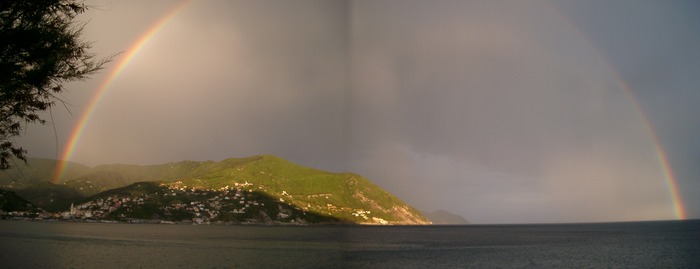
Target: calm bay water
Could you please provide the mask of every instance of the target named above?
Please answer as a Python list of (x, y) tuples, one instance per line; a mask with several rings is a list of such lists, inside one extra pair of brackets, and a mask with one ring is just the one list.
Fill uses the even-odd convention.
[(528, 225), (408, 226), (310, 226), (304, 227), (214, 226), (80, 223), (0, 221), (0, 268), (339, 268), (700, 268), (700, 220), (647, 222), (584, 224)]

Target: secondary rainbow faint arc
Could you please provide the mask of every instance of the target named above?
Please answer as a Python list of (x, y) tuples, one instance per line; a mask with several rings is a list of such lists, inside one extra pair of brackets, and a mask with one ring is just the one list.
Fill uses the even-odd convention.
[[(632, 89), (616, 70), (606, 57), (601, 57), (602, 61), (606, 68), (612, 71), (614, 78), (621, 88), (623, 92), (631, 102), (645, 129), (655, 147), (656, 155), (663, 172), (668, 190), (672, 200), (674, 214), (676, 218), (682, 220), (687, 218), (685, 208), (679, 192), (679, 187), (666, 153), (648, 117), (642, 108), (641, 104), (637, 99)], [(596, 45), (587, 37), (585, 33), (576, 26), (570, 19), (565, 16), (554, 6), (544, 4), (550, 10), (562, 21), (566, 23), (569, 28), (573, 30), (599, 55), (604, 55)]]
[(80, 140), (85, 127), (89, 122), (94, 111), (113, 82), (131, 61), (141, 50), (166, 24), (189, 4), (193, 0), (183, 0), (171, 8), (152, 25), (134, 42), (111, 70), (107, 77), (102, 83), (94, 95), (89, 101), (87, 106), (74, 127), (66, 145), (54, 169), (51, 181), (56, 184), (60, 182), (66, 170), (67, 164), (74, 152), (76, 146)]

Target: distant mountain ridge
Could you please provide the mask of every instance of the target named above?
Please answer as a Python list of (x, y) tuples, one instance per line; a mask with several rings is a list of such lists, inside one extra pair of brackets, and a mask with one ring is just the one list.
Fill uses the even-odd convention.
[(459, 225), (467, 224), (471, 223), (463, 217), (459, 215), (451, 213), (445, 210), (437, 210), (432, 212), (422, 212), (424, 216), (426, 216), (433, 224), (442, 225)]
[[(35, 185), (42, 182), (50, 182), (52, 178), (57, 161), (53, 159), (33, 158), (28, 158), (26, 165), (20, 160), (14, 160), (14, 165), (9, 169), (0, 171), (0, 188), (11, 189), (20, 189)], [(65, 178), (71, 178), (89, 172), (92, 168), (78, 163), (66, 161)]]
[[(133, 187), (139, 182), (151, 182), (157, 186), (152, 188), (154, 194), (138, 193), (150, 197), (162, 197), (152, 201), (154, 207), (167, 207), (172, 204), (157, 204), (165, 202), (169, 203), (178, 201), (161, 196), (166, 189), (189, 199), (196, 196), (197, 191), (210, 192), (220, 198), (225, 197), (223, 189), (229, 191), (235, 186), (247, 186), (237, 190), (246, 190), (255, 197), (268, 201), (274, 201), (278, 207), (265, 209), (257, 213), (256, 218), (260, 215), (279, 215), (280, 210), (284, 211), (283, 215), (307, 213), (329, 217), (339, 222), (348, 223), (389, 224), (426, 224), (430, 223), (422, 214), (396, 197), (380, 188), (361, 176), (350, 173), (333, 173), (297, 165), (273, 155), (260, 155), (244, 158), (230, 158), (218, 162), (208, 161), (200, 162), (186, 161), (155, 165), (125, 165), (121, 164), (101, 165), (91, 168), (77, 164), (71, 164), (71, 169), (64, 178), (64, 182), (58, 185), (49, 183), (53, 167), (47, 164), (53, 160), (30, 160), (31, 168), (0, 175), (0, 188), (12, 189), (38, 206), (56, 211), (66, 210), (70, 203), (88, 203), (97, 199), (104, 199), (104, 194), (118, 188)], [(284, 221), (290, 218), (275, 219), (270, 217), (274, 221)], [(21, 176), (30, 173), (33, 177)], [(180, 190), (191, 190), (189, 194)]]

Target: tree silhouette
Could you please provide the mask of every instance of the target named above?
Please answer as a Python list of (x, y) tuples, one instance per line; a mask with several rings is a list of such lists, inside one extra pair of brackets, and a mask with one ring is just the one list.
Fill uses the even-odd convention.
[(10, 168), (10, 160), (14, 157), (26, 162), (26, 150), (15, 145), (14, 138), (19, 136), (23, 127), (30, 123), (46, 124), (46, 120), (42, 119), (38, 113), (51, 108), (57, 101), (64, 102), (56, 95), (64, 90), (63, 84), (70, 81), (81, 80), (101, 69), (111, 58), (95, 59), (95, 55), (88, 52), (92, 43), (81, 40), (82, 31), (85, 25), (74, 21), (77, 15), (87, 11), (87, 6), (74, 0), (45, 0), (15, 1), (0, 1), (0, 170)]

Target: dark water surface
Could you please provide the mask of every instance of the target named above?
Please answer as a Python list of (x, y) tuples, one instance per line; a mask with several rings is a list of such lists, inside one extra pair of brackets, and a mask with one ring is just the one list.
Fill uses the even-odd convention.
[(310, 226), (306, 227), (214, 226), (80, 223), (0, 221), (0, 268), (700, 268), (700, 220), (682, 221), (582, 224), (528, 225), (407, 226)]

